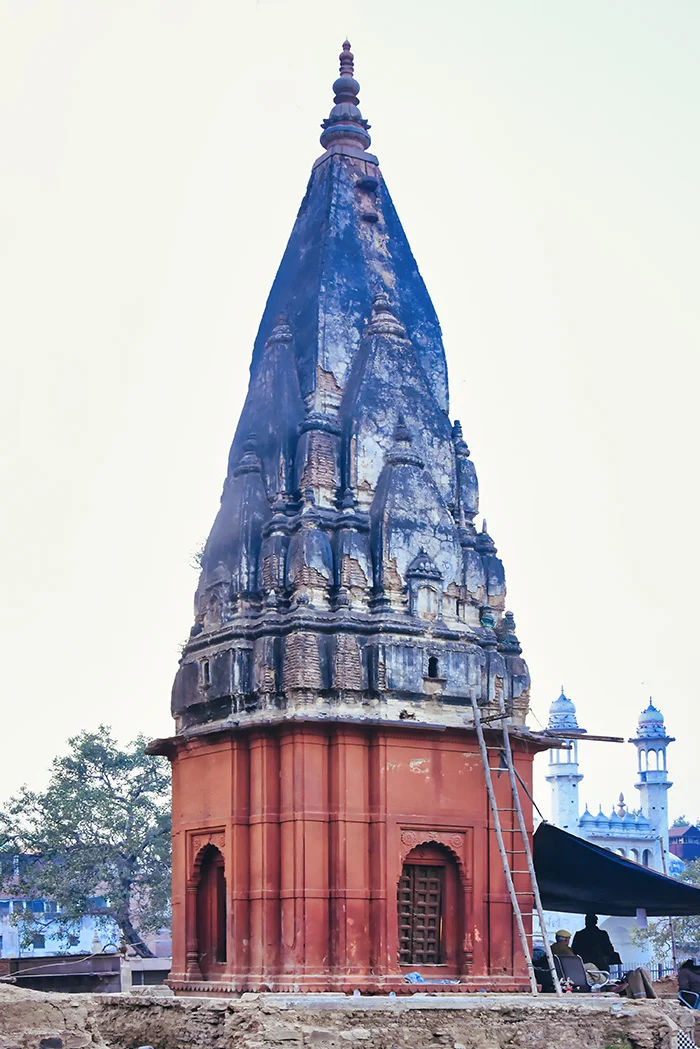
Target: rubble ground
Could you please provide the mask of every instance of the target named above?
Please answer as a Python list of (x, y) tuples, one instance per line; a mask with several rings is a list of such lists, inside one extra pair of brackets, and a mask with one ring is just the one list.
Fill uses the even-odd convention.
[(695, 1014), (671, 1000), (635, 1001), (599, 996), (567, 996), (563, 999), (517, 995), (430, 995), (418, 993), (405, 997), (357, 997), (334, 994), (302, 995), (245, 994), (240, 999), (119, 995), (41, 993), (0, 984), (0, 1049), (234, 1049), (350, 1049), (353, 1045), (367, 1049), (677, 1049), (679, 1030), (692, 1033)]

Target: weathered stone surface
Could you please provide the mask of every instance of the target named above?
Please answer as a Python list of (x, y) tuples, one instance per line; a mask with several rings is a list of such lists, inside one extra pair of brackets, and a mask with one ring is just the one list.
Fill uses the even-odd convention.
[[(173, 690), (172, 708), (181, 734), (221, 721), (229, 729), (297, 715), (298, 690), (306, 685), (305, 716), (324, 716), (328, 704), (345, 703), (351, 716), (390, 721), (396, 701), (434, 699), (435, 689), (426, 689), (418, 666), (432, 655), (441, 665), (440, 710), (430, 709), (430, 720), (457, 727), (469, 722), (470, 697), (486, 707), (497, 702), (496, 678), (516, 721), (525, 721), (530, 677), (513, 630), (504, 629), (506, 593), (503, 565), (485, 526), (478, 535), (473, 522), (479, 510), (478, 478), (459, 421), (450, 422), (446, 363), (439, 323), (370, 144), (367, 122), (360, 112), (351, 51), (344, 45), (334, 104), (320, 139), (326, 150), (316, 163), (267, 302), (253, 350), (248, 392), (230, 452), (221, 505), (204, 550), (193, 628)], [(345, 683), (334, 653), (355, 651)], [(248, 673), (238, 674), (241, 650), (253, 658)], [(320, 636), (352, 637), (327, 649)], [(385, 669), (376, 655), (383, 645), (393, 656)], [(495, 650), (509, 657), (491, 673)], [(317, 644), (300, 646), (300, 634), (317, 636)], [(307, 675), (301, 650), (310, 654)]]
[(260, 1049), (312, 1046), (316, 1049), (345, 1049), (353, 1045), (384, 1049), (614, 1049), (675, 1049), (677, 1030), (693, 1031), (694, 1015), (673, 1001), (626, 1001), (621, 999), (568, 996), (563, 1001), (502, 996), (409, 996), (405, 998), (357, 998), (334, 995), (245, 995), (237, 1001), (211, 999), (134, 996), (41, 994), (0, 986), (0, 1049), (39, 1049), (60, 1038), (63, 1049), (137, 1049), (140, 1045), (163, 1049)]

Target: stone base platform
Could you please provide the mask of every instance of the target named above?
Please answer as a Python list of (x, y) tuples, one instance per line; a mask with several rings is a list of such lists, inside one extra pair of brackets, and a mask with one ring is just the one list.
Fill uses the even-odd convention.
[(80, 995), (42, 994), (0, 985), (0, 1049), (134, 1049), (141, 1046), (166, 1049), (349, 1049), (353, 1045), (367, 1049), (678, 1049), (678, 1032), (693, 1033), (694, 1014), (672, 1001), (632, 1001), (608, 996), (568, 995), (559, 1000), (546, 996), (480, 994), (443, 996), (418, 992), (409, 997), (246, 994), (239, 999), (181, 998), (150, 995)]

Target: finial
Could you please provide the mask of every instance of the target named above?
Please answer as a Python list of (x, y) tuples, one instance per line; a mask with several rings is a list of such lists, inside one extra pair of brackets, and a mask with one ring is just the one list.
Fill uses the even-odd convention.
[(257, 439), (256, 433), (251, 431), (244, 442), (243, 447), (243, 454), (238, 465), (233, 472), (233, 476), (238, 476), (243, 473), (260, 472), (261, 468), (261, 463), (256, 453)]
[(405, 338), (406, 330), (397, 318), (392, 308), (388, 294), (383, 288), (375, 293), (372, 302), (372, 314), (365, 333), (369, 335), (380, 334), (390, 334)]
[(351, 45), (347, 37), (342, 46), (342, 50), (339, 56), (340, 70), (341, 77), (354, 77), (354, 56), (351, 50)]
[(393, 433), (395, 444), (387, 456), (387, 463), (393, 465), (405, 464), (414, 466), (423, 469), (424, 463), (420, 456), (411, 448), (412, 439), (403, 414), (400, 412)]
[(394, 440), (397, 442), (407, 443), (409, 444), (413, 442), (409, 431), (407, 427), (403, 413), (399, 413), (394, 432)]
[(334, 105), (328, 117), (322, 124), (323, 131), (320, 141), (326, 150), (333, 146), (348, 146), (356, 150), (366, 151), (371, 142), (368, 132), (370, 126), (358, 109), (360, 84), (354, 79), (354, 59), (349, 41), (343, 43), (340, 55), (340, 77), (333, 83)]
[(470, 451), (463, 437), (463, 432), (461, 423), (459, 420), (455, 420), (452, 430), (452, 438), (456, 453), (459, 456), (470, 457)]
[(283, 313), (278, 316), (273, 327), (272, 331), (265, 344), (265, 349), (277, 345), (291, 343), (293, 336), (289, 324), (287, 315)]
[(487, 521), (483, 517), (481, 533), (477, 536), (476, 543), (477, 549), (480, 553), (488, 555), (494, 555), (498, 552), (492, 537), (488, 534)]

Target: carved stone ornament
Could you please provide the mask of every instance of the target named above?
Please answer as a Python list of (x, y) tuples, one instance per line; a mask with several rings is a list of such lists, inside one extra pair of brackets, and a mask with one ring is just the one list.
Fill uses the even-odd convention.
[(192, 833), (189, 837), (190, 869), (193, 870), (197, 862), (197, 858), (206, 846), (211, 845), (215, 847), (223, 854), (225, 847), (225, 830), (205, 830)]
[(461, 832), (446, 832), (429, 829), (425, 831), (408, 830), (402, 831), (401, 840), (402, 844), (411, 849), (420, 843), (429, 842), (434, 842), (444, 845), (453, 851), (458, 852), (464, 850), (465, 840), (465, 834)]

